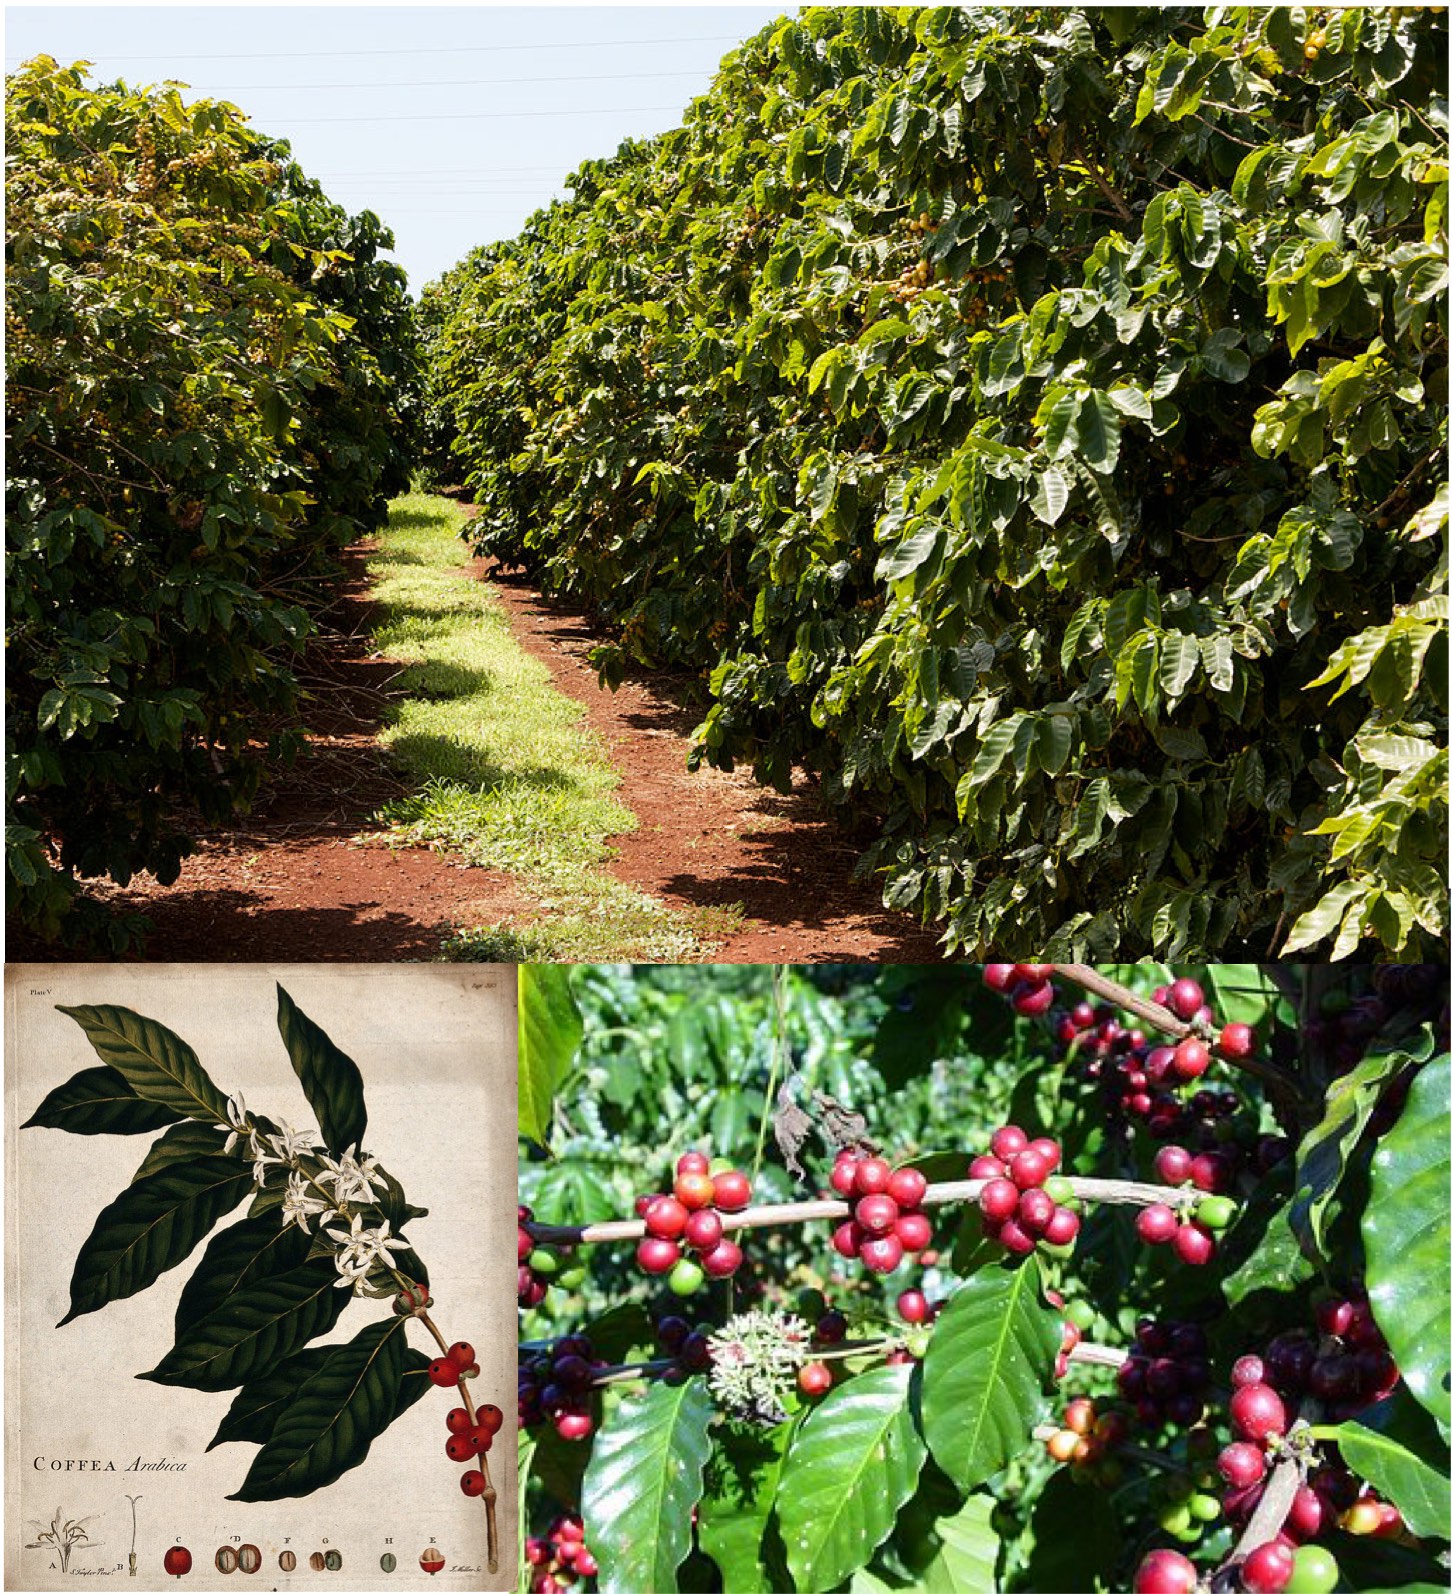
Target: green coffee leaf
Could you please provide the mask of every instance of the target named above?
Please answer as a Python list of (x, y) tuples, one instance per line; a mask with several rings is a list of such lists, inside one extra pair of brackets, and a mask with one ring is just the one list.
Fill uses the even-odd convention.
[(362, 1076), (356, 1064), (332, 1042), (325, 1032), (299, 1009), (287, 992), (278, 984), (278, 1026), (290, 1058), (310, 1104), (317, 1115), (323, 1142), (336, 1158), (349, 1148), (361, 1148), (367, 1125)]
[(569, 1071), (583, 1032), (579, 1013), (569, 986), (569, 969), (553, 965), (522, 965), (519, 970), (518, 1086), (519, 1135), (542, 1145), (546, 1144), (552, 1119), (555, 1094)]
[(141, 1098), (118, 1071), (105, 1065), (83, 1069), (63, 1084), (53, 1089), (21, 1127), (51, 1127), (78, 1134), (143, 1134), (176, 1122), (180, 1115), (170, 1107)]
[(176, 1115), (220, 1122), (227, 1121), (226, 1100), (202, 1067), (193, 1049), (171, 1030), (122, 1006), (58, 1007), (81, 1026), (101, 1060), (122, 1075), (137, 1096), (170, 1109)]

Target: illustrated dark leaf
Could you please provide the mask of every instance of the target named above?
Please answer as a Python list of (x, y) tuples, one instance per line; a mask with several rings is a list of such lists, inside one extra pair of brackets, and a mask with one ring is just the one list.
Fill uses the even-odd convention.
[(518, 1087), (518, 1134), (541, 1145), (546, 1142), (552, 1118), (555, 1094), (569, 1070), (583, 1032), (579, 1011), (570, 988), (568, 969), (560, 965), (522, 965), (519, 970)]
[(146, 1133), (176, 1122), (181, 1115), (158, 1102), (142, 1100), (117, 1070), (103, 1065), (84, 1069), (50, 1092), (22, 1127), (49, 1127), (85, 1135)]
[[(132, 1179), (133, 1184), (173, 1164), (211, 1155), (222, 1156), (225, 1142), (216, 1125), (190, 1120), (183, 1120), (174, 1124), (153, 1143)], [(239, 1168), (244, 1165), (237, 1159)]]
[(132, 1185), (103, 1210), (77, 1258), (71, 1282), (71, 1307), (62, 1323), (138, 1293), (187, 1256), (223, 1215), (244, 1200), (253, 1187), (252, 1171), (233, 1158), (217, 1156), (176, 1164)]
[(307, 1259), (312, 1239), (295, 1226), (284, 1228), (276, 1212), (246, 1218), (215, 1234), (182, 1291), (175, 1316), (175, 1335), (180, 1338), (188, 1328), (225, 1305), (232, 1296), (261, 1280), (277, 1276), (301, 1265)]
[(394, 1422), (410, 1409), (434, 1387), (426, 1375), (432, 1358), (415, 1348), (410, 1347), (405, 1351), (396, 1407), (392, 1418)]
[(335, 1346), (309, 1348), (275, 1367), (267, 1374), (246, 1384), (238, 1393), (209, 1445), (208, 1450), (220, 1444), (239, 1441), (263, 1444), (269, 1439), (281, 1413), (295, 1397), (302, 1386), (330, 1357)]
[(177, 1115), (219, 1122), (226, 1122), (226, 1098), (204, 1070), (193, 1049), (170, 1029), (121, 1006), (96, 1006), (58, 1007), (81, 1026), (101, 1060), (121, 1074), (137, 1096), (168, 1108)]
[(628, 1594), (677, 1588), (676, 1572), (691, 1548), (691, 1515), (702, 1494), (703, 1474), (709, 1447), (707, 1431), (714, 1410), (701, 1378), (690, 1378), (678, 1384), (656, 1382), (643, 1396), (624, 1399), (599, 1429), (582, 1486), (581, 1505), (588, 1541), (599, 1564), (600, 1594)]
[(232, 1292), (216, 1310), (188, 1326), (156, 1368), (139, 1376), (154, 1382), (206, 1390), (231, 1389), (265, 1373), (316, 1338), (329, 1332), (352, 1296), (351, 1291), (337, 1287), (338, 1271), (332, 1259), (318, 1259), (273, 1276), (260, 1278)]
[(898, 1511), (913, 1494), (927, 1452), (911, 1406), (916, 1367), (883, 1366), (857, 1376), (833, 1390), (807, 1418), (790, 1446), (779, 1484), (778, 1521), (794, 1583), (798, 1589), (829, 1589), (852, 1577), (890, 1533)]
[(335, 1347), (320, 1367), (310, 1375), (284, 1409), (264, 1447), (255, 1458), (241, 1489), (228, 1498), (247, 1501), (301, 1497), (327, 1485), (364, 1460), (373, 1440), (389, 1426), (397, 1410), (405, 1366), (405, 1318), (394, 1316), (369, 1325), (345, 1345)]
[(1362, 1219), (1367, 1289), (1374, 1315), (1410, 1391), (1436, 1421), (1445, 1439), (1452, 1421), (1452, 1381), (1448, 1291), (1428, 1286), (1430, 1280), (1443, 1280), (1452, 1246), (1452, 1216), (1447, 1199), (1452, 1114), (1449, 1110), (1449, 1057), (1445, 1054), (1425, 1064), (1413, 1082), (1401, 1118), (1382, 1139), (1372, 1160), (1370, 1199)]
[(938, 1322), (923, 1367), (923, 1419), (925, 1436), (935, 1458), (963, 1492), (971, 1492), (1022, 1451), (1033, 1428), (1048, 1413), (1047, 1389), (1061, 1333), (1058, 1317), (1039, 1300), (1040, 1279), (1036, 1265), (983, 1267), (955, 1294)]
[(323, 1141), (336, 1158), (350, 1148), (361, 1148), (367, 1125), (362, 1076), (356, 1064), (334, 1044), (325, 1032), (299, 1009), (288, 993), (278, 984), (278, 1027), (295, 1071), (318, 1121)]

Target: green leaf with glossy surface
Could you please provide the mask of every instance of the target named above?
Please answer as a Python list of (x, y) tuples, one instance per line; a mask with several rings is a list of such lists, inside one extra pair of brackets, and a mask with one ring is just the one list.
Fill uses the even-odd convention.
[(570, 988), (568, 969), (553, 965), (526, 965), (519, 968), (518, 1097), (518, 1134), (543, 1146), (546, 1142), (552, 1118), (555, 1093), (569, 1071), (583, 1032), (579, 1011)]
[(1426, 1411), (1403, 1389), (1366, 1410), (1356, 1418), (1339, 1425), (1337, 1440), (1344, 1463), (1399, 1509), (1412, 1533), (1422, 1538), (1445, 1538), (1452, 1515), (1452, 1485), (1449, 1481), (1449, 1450)]
[(1048, 1413), (1047, 1389), (1062, 1333), (1057, 1315), (1040, 1301), (1040, 1271), (1032, 1262), (1016, 1267), (997, 1265), (981, 1269), (955, 1294), (938, 1321), (923, 1367), (923, 1417), (925, 1436), (935, 1458), (963, 1492), (971, 1492), (1027, 1447), (1033, 1427)]
[(146, 1133), (176, 1122), (180, 1115), (167, 1106), (140, 1098), (116, 1069), (103, 1065), (84, 1069), (50, 1092), (22, 1127), (51, 1127), (82, 1135)]
[(1449, 1402), (1449, 1294), (1444, 1287), (1452, 1234), (1447, 1193), (1452, 1170), (1449, 1148), (1452, 1116), (1449, 1112), (1449, 1058), (1445, 1054), (1425, 1064), (1414, 1081), (1399, 1121), (1384, 1137), (1372, 1159), (1370, 1199), (1362, 1220), (1367, 1286), (1374, 1316), (1411, 1392), (1436, 1421), (1446, 1439), (1452, 1414)]
[(941, 1541), (938, 1552), (919, 1575), (916, 1586), (926, 1594), (997, 1594), (997, 1567), (1001, 1545), (999, 1536), (991, 1521), (996, 1502), (990, 1495), (971, 1496), (956, 1515), (937, 1518), (934, 1528)]
[(362, 1077), (357, 1065), (331, 1041), (328, 1035), (299, 1009), (287, 992), (278, 984), (278, 1027), (295, 1071), (318, 1121), (323, 1141), (335, 1158), (351, 1147), (361, 1147), (367, 1124)]
[(80, 1025), (101, 1060), (122, 1075), (137, 1096), (170, 1109), (175, 1115), (219, 1122), (226, 1122), (226, 1098), (204, 1070), (193, 1049), (170, 1029), (121, 1006), (58, 1007)]
[(303, 1382), (293, 1400), (285, 1406), (266, 1444), (255, 1458), (241, 1488), (228, 1498), (245, 1501), (301, 1497), (327, 1485), (365, 1459), (373, 1439), (385, 1430), (396, 1414), (405, 1365), (405, 1318), (395, 1316), (368, 1326), (346, 1344), (333, 1348), (322, 1365)]
[(675, 1589), (677, 1570), (691, 1549), (691, 1515), (701, 1497), (709, 1443), (707, 1429), (714, 1412), (702, 1378), (692, 1377), (679, 1384), (655, 1383), (642, 1397), (625, 1399), (598, 1431), (580, 1495), (587, 1539), (598, 1562), (600, 1594), (637, 1594), (641, 1591)]
[(718, 1435), (707, 1468), (705, 1492), (699, 1506), (698, 1536), (701, 1548), (721, 1571), (723, 1594), (772, 1594), (777, 1585), (768, 1564), (767, 1534), (775, 1505), (784, 1458), (799, 1425), (794, 1420), (763, 1429), (734, 1424)]
[(832, 1589), (863, 1567), (891, 1531), (898, 1512), (913, 1493), (927, 1452), (913, 1410), (916, 1367), (883, 1366), (857, 1376), (830, 1392), (801, 1426), (788, 1453), (779, 1484), (778, 1519), (794, 1584), (800, 1590)]

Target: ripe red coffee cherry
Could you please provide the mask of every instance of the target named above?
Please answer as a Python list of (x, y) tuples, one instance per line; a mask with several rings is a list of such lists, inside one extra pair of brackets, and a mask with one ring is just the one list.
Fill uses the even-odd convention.
[(1036, 983), (1048, 979), (1054, 972), (1053, 964), (1017, 963), (1013, 965), (1015, 977), (1019, 980)]
[(171, 1546), (166, 1552), (164, 1558), (164, 1568), (167, 1573), (179, 1578), (189, 1573), (192, 1566), (192, 1557), (190, 1551), (182, 1546)]
[(1007, 1125), (998, 1129), (993, 1135), (990, 1142), (990, 1150), (994, 1156), (1005, 1162), (1025, 1149), (1029, 1143), (1029, 1138), (1023, 1130), (1015, 1125)]
[(996, 1237), (1005, 1248), (1015, 1255), (1028, 1255), (1035, 1247), (1035, 1239), (1013, 1218), (1008, 1218), (999, 1226)]
[(1354, 1321), (1354, 1307), (1351, 1301), (1333, 1298), (1322, 1302), (1316, 1308), (1315, 1318), (1317, 1327), (1322, 1334), (1345, 1337)]
[(866, 1196), (857, 1202), (854, 1215), (860, 1226), (872, 1235), (883, 1235), (893, 1228), (899, 1215), (897, 1203), (887, 1194)]
[(1041, 1016), (1046, 1013), (1053, 1004), (1055, 992), (1052, 983), (1044, 981), (1036, 984), (1030, 983), (1020, 986), (1015, 992), (1012, 999), (1014, 1008), (1019, 1015), (1032, 1018)]
[(1279, 1435), (1285, 1432), (1287, 1421), (1286, 1411), (1279, 1395), (1268, 1384), (1253, 1384), (1240, 1387), (1232, 1394), (1229, 1407), (1232, 1423), (1237, 1432), (1248, 1440), (1261, 1441), (1273, 1434)]
[(1216, 1242), (1208, 1229), (1198, 1222), (1190, 1221), (1180, 1225), (1173, 1238), (1174, 1249), (1180, 1260), (1190, 1266), (1206, 1265), (1215, 1254)]
[(885, 1274), (894, 1270), (903, 1261), (904, 1251), (901, 1241), (892, 1233), (864, 1240), (859, 1249), (859, 1258), (871, 1271)]
[(919, 1170), (912, 1168), (900, 1168), (891, 1173), (886, 1192), (903, 1209), (914, 1209), (920, 1204), (927, 1190), (928, 1180)]
[(1160, 1179), (1166, 1183), (1177, 1186), (1182, 1185), (1190, 1179), (1193, 1158), (1190, 1152), (1179, 1145), (1167, 1144), (1157, 1152), (1154, 1163), (1155, 1170)]
[(866, 1234), (854, 1220), (849, 1219), (838, 1225), (832, 1235), (832, 1244), (837, 1253), (847, 1259), (857, 1259), (861, 1241)]
[(478, 1453), (478, 1447), (469, 1433), (455, 1433), (450, 1435), (445, 1445), (446, 1453), (450, 1459), (460, 1463), (467, 1461)]
[(982, 1155), (973, 1159), (968, 1171), (969, 1179), (982, 1180), (996, 1178), (1007, 1178), (1008, 1170), (1006, 1163), (995, 1156)]
[(1202, 988), (1194, 979), (1182, 977), (1175, 980), (1168, 989), (1165, 1003), (1176, 1016), (1183, 1020), (1188, 1021), (1196, 1014), (1204, 1002), (1204, 993)]
[(908, 1212), (898, 1217), (893, 1232), (906, 1251), (914, 1253), (923, 1251), (930, 1243), (932, 1238), (932, 1224), (925, 1214), (918, 1212)]
[(1057, 1142), (1047, 1137), (1041, 1137), (1030, 1141), (1029, 1146), (1025, 1149), (1034, 1153), (1047, 1162), (1051, 1171), (1059, 1166), (1061, 1159), (1061, 1150)]
[(472, 1346), (466, 1342), (456, 1342), (449, 1347), (448, 1356), (459, 1368), (467, 1368), (475, 1362), (475, 1353)]
[(674, 1193), (677, 1200), (687, 1208), (693, 1211), (711, 1206), (714, 1201), (714, 1180), (704, 1172), (688, 1172), (677, 1176), (674, 1185)]
[(981, 1189), (978, 1200), (980, 1209), (991, 1222), (1000, 1222), (1012, 1216), (1017, 1209), (1020, 1193), (1017, 1185), (1007, 1179), (992, 1179)]
[(500, 1408), (492, 1404), (484, 1404), (476, 1407), (477, 1424), (491, 1434), (499, 1433), (503, 1423), (503, 1414)]
[(742, 1250), (736, 1243), (727, 1238), (722, 1238), (715, 1247), (701, 1257), (700, 1265), (707, 1276), (717, 1279), (729, 1277), (739, 1269), (744, 1259)]
[(853, 1187), (853, 1193), (858, 1197), (885, 1194), (892, 1170), (887, 1162), (879, 1157), (866, 1157), (855, 1164)]
[[(518, 1261), (523, 1262), (527, 1260), (534, 1247), (532, 1237), (524, 1227), (520, 1226), (518, 1230)], [(406, 1295), (399, 1298), (405, 1302), (404, 1311), (401, 1315), (412, 1311), (415, 1307)]]
[(1285, 1532), (1301, 1543), (1316, 1538), (1331, 1521), (1331, 1512), (1321, 1495), (1308, 1485), (1303, 1485), (1296, 1491), (1284, 1525)]
[(1052, 1173), (1057, 1163), (1057, 1156), (1052, 1160), (1041, 1151), (1031, 1146), (1014, 1156), (1010, 1165), (1010, 1178), (1022, 1190), (1041, 1186)]
[(1191, 1079), (1200, 1077), (1207, 1069), (1211, 1060), (1211, 1055), (1207, 1046), (1201, 1041), (1192, 1037), (1182, 1041), (1176, 1046), (1174, 1054), (1174, 1071), (1182, 1079)]
[(1233, 1387), (1238, 1388), (1250, 1384), (1262, 1383), (1266, 1381), (1266, 1365), (1259, 1356), (1246, 1355), (1237, 1359), (1232, 1368), (1231, 1381)]
[(452, 1434), (465, 1434), (473, 1428), (474, 1424), (467, 1411), (462, 1407), (456, 1407), (449, 1412), (446, 1418), (446, 1426)]
[(688, 1219), (683, 1236), (686, 1243), (693, 1250), (703, 1253), (713, 1250), (721, 1241), (724, 1230), (720, 1215), (715, 1211), (708, 1208), (693, 1212)]
[(1247, 1594), (1279, 1594), (1289, 1582), (1294, 1568), (1294, 1551), (1276, 1540), (1259, 1546), (1248, 1555), (1240, 1568), (1241, 1585)]
[(1216, 1463), (1220, 1474), (1234, 1489), (1246, 1489), (1259, 1482), (1265, 1473), (1265, 1456), (1259, 1447), (1244, 1441), (1234, 1441), (1223, 1448)]
[(1043, 1238), (1050, 1244), (1056, 1246), (1065, 1246), (1070, 1244), (1077, 1238), (1081, 1225), (1079, 1214), (1065, 1207), (1056, 1207), (1044, 1231)]
[(457, 1364), (446, 1357), (433, 1359), (429, 1364), (427, 1371), (430, 1380), (436, 1387), (455, 1387), (460, 1381), (461, 1369)]
[(686, 1174), (694, 1175), (709, 1173), (710, 1161), (706, 1154), (698, 1150), (685, 1152), (677, 1161), (675, 1171), (678, 1176)]
[(833, 1376), (829, 1367), (824, 1362), (817, 1361), (808, 1363), (799, 1370), (797, 1378), (798, 1386), (802, 1393), (811, 1397), (816, 1397), (826, 1393), (832, 1387)]
[(466, 1496), (474, 1498), (483, 1494), (485, 1487), (485, 1480), (482, 1474), (476, 1470), (472, 1470), (463, 1474), (461, 1478), (461, 1487)]
[(1231, 1061), (1244, 1061), (1254, 1054), (1256, 1047), (1256, 1040), (1254, 1031), (1250, 1025), (1241, 1023), (1226, 1024), (1217, 1038), (1217, 1048), (1222, 1056)]
[(849, 1197), (854, 1194), (856, 1167), (855, 1160), (839, 1158), (834, 1164), (830, 1177), (831, 1186), (840, 1196)]
[(1179, 1552), (1162, 1549), (1150, 1552), (1141, 1562), (1136, 1571), (1133, 1587), (1134, 1594), (1194, 1594), (1199, 1580), (1195, 1565)]
[(911, 1324), (920, 1324), (928, 1320), (931, 1310), (928, 1300), (921, 1290), (909, 1289), (900, 1293), (896, 1302), (897, 1311), (902, 1320)]
[(571, 1441), (583, 1440), (593, 1432), (594, 1425), (593, 1417), (587, 1412), (564, 1412), (555, 1418), (555, 1428), (561, 1438)]
[(1017, 1220), (1026, 1231), (1035, 1235), (1043, 1235), (1049, 1222), (1057, 1208), (1051, 1197), (1042, 1188), (1032, 1188), (1023, 1192), (1018, 1203)]
[(1195, 1187), (1208, 1193), (1221, 1193), (1229, 1189), (1233, 1182), (1233, 1167), (1227, 1158), (1219, 1152), (1208, 1152), (1197, 1155), (1191, 1162), (1191, 1181)]
[(685, 1230), (690, 1214), (685, 1205), (674, 1197), (662, 1195), (651, 1200), (643, 1215), (648, 1234), (658, 1239), (677, 1240)]
[(983, 965), (983, 981), (988, 988), (1001, 993), (1006, 992), (1018, 979), (1014, 964), (997, 963)]
[(746, 1175), (736, 1170), (728, 1170), (714, 1177), (715, 1203), (720, 1210), (727, 1212), (736, 1212), (744, 1209), (749, 1205), (751, 1197), (751, 1185)]
[(1154, 1245), (1167, 1244), (1175, 1238), (1179, 1225), (1178, 1219), (1173, 1209), (1162, 1203), (1156, 1203), (1142, 1209), (1135, 1220), (1136, 1233), (1145, 1243)]
[(638, 1244), (636, 1254), (637, 1262), (644, 1271), (653, 1275), (661, 1275), (670, 1271), (681, 1258), (680, 1249), (673, 1241), (659, 1238), (645, 1238)]

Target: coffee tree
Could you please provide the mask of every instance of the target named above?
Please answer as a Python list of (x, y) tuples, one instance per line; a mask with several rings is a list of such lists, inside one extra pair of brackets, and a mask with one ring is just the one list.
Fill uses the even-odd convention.
[(988, 957), (1007, 939), (1054, 956), (1434, 956), (1445, 929), (1446, 24), (1433, 8), (807, 7), (734, 50), (679, 129), (579, 168), (570, 195), (441, 280), (429, 377), (433, 405), (479, 502), (477, 545), (595, 608), (617, 631), (597, 662), (612, 681), (627, 658), (699, 672), (708, 691), (693, 757), (785, 787), (801, 769), (874, 838), (863, 864), (884, 876), (886, 901), (942, 924), (948, 946)]
[(529, 1528), (521, 1577), (534, 1594), (597, 1582), (601, 1591), (967, 1589), (1015, 1594), (1271, 1594), (1445, 1587), (1449, 1512), (1449, 1091), (1445, 969), (999, 965), (978, 969), (524, 970), (521, 1039), (520, 1408)]
[(285, 145), (260, 136), (226, 103), (184, 102), (176, 88), (91, 87), (83, 71), (39, 56), (7, 79), (7, 856), (12, 902), (24, 922), (47, 938), (108, 929), (120, 945), (128, 927), (104, 923), (77, 894), (86, 877), (176, 879), (191, 817), (224, 818), (251, 800), (268, 757), (289, 756), (299, 745), (293, 663), (335, 575), (337, 548), (382, 521), (386, 497), (406, 486), (415, 356), (401, 270), (377, 256), (392, 241), (373, 216), (348, 217), (294, 164)]

